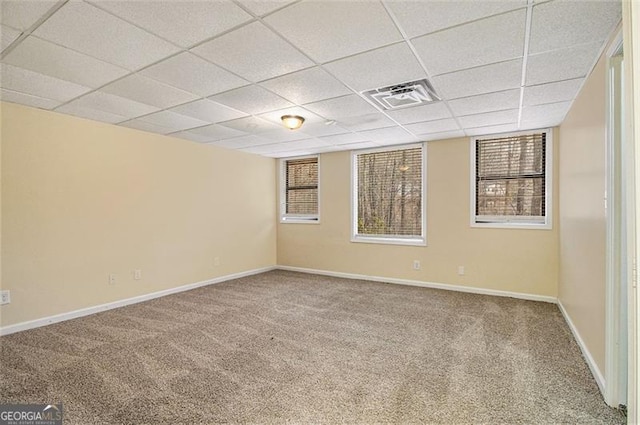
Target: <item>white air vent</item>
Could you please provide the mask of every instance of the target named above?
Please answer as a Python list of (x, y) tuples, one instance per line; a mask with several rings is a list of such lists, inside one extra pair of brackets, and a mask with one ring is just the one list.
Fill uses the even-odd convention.
[(403, 83), (381, 88), (364, 91), (363, 94), (377, 105), (381, 106), (384, 110), (391, 110), (409, 107), (416, 106), (441, 100), (428, 80), (423, 79), (415, 81)]

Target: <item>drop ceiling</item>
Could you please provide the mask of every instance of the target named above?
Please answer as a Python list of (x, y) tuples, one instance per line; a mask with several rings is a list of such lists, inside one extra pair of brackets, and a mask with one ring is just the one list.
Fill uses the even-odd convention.
[[(185, 143), (201, 143), (273, 157), (282, 157), (547, 127), (560, 124), (620, 19), (620, 1), (450, 0), (316, 1), (260, 0), (127, 0), (0, 0), (1, 70), (0, 99), (7, 101), (183, 139)], [(418, 106), (386, 111), (371, 104), (361, 92), (425, 78), (430, 81), (441, 101)], [(297, 114), (307, 118), (301, 130), (289, 131), (280, 125), (280, 115)]]

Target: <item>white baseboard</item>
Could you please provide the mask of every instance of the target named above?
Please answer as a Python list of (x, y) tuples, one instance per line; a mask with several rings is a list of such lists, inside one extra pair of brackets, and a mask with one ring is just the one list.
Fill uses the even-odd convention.
[(278, 265), (276, 269), (337, 277), (372, 281), (405, 285), (462, 292), (497, 296), (544, 302), (553, 303), (558, 301), (555, 297), (490, 289), (440, 283), (428, 282), (423, 281), (382, 277), (357, 274), (313, 269)]
[(48, 325), (85, 316), (141, 302), (185, 291), (226, 281), (244, 277), (262, 273), (276, 269), (275, 265), (262, 268), (231, 274), (177, 287), (112, 302), (73, 311), (43, 318), (20, 323), (3, 327), (0, 327), (0, 336), (7, 335), (18, 332)]
[(605, 393), (605, 380), (600, 370), (596, 364), (591, 354), (566, 310), (560, 300), (558, 300), (557, 304), (575, 339), (598, 386), (603, 397)]

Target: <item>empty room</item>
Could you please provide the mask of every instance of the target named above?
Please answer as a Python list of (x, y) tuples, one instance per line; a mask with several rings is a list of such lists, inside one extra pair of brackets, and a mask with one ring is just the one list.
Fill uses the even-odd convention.
[(640, 120), (640, 2), (609, 0), (0, 0), (0, 292), (0, 424), (193, 424), (238, 423), (613, 424), (638, 423), (638, 298), (636, 286), (640, 197)]

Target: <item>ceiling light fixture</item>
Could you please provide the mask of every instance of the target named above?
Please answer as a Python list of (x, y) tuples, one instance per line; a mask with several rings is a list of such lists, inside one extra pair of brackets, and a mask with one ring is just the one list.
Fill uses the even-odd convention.
[(285, 115), (281, 117), (282, 123), (283, 121), (284, 126), (291, 130), (295, 130), (301, 127), (303, 123), (306, 120), (302, 117), (297, 115)]

